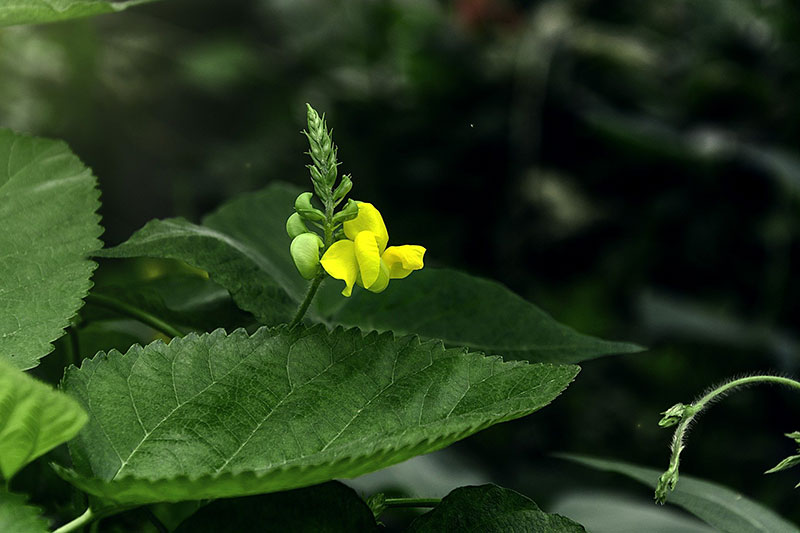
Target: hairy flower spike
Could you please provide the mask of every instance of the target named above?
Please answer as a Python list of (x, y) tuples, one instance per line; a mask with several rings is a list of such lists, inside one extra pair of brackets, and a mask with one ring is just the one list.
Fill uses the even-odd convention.
[(337, 150), (332, 140), (332, 131), (327, 130), (324, 115), (322, 117), (307, 103), (307, 117), (308, 129), (303, 132), (309, 140), (310, 149), (308, 153), (312, 160), (313, 165), (308, 165), (315, 191), (322, 201), (327, 204), (332, 198), (331, 190), (336, 182), (338, 165), (337, 158)]

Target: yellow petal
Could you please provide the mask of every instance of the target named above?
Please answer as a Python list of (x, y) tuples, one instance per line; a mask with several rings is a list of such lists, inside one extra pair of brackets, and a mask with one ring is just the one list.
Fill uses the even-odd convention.
[(381, 258), (386, 264), (389, 269), (389, 275), (391, 279), (399, 279), (407, 277), (413, 271), (423, 268), (423, 258), (426, 251), (424, 247), (416, 245), (404, 245), (400, 246), (393, 246), (386, 249)]
[(389, 269), (387, 265), (381, 260), (380, 267), (380, 271), (379, 275), (377, 279), (368, 289), (372, 292), (379, 293), (386, 289), (389, 283), (390, 278), (389, 273)]
[(383, 253), (388, 243), (389, 238), (387, 230), (381, 215), (377, 209), (372, 204), (363, 202), (358, 204), (359, 209), (358, 216), (354, 219), (343, 223), (344, 232), (347, 238), (354, 241), (359, 233), (363, 231), (371, 231), (376, 237), (380, 253)]
[(361, 231), (356, 236), (354, 242), (355, 254), (358, 264), (361, 281), (364, 287), (369, 289), (375, 282), (380, 274), (381, 264), (381, 257), (376, 236), (372, 231)]
[(348, 240), (341, 240), (332, 244), (321, 258), (320, 263), (328, 274), (337, 279), (343, 280), (346, 286), (342, 293), (344, 296), (349, 297), (358, 274), (358, 265), (355, 252), (355, 246), (353, 242)]

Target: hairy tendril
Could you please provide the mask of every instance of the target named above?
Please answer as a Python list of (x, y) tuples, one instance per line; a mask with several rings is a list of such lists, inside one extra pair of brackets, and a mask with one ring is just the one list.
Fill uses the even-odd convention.
[(781, 385), (800, 390), (800, 381), (784, 377), (771, 375), (754, 375), (730, 380), (710, 390), (696, 401), (688, 405), (678, 403), (662, 413), (663, 417), (659, 422), (659, 426), (664, 427), (677, 426), (672, 439), (670, 461), (667, 469), (660, 477), (655, 492), (655, 500), (661, 504), (665, 503), (668, 494), (676, 487), (679, 476), (680, 455), (685, 448), (689, 428), (693, 421), (698, 415), (712, 404), (737, 389), (750, 385), (762, 383)]

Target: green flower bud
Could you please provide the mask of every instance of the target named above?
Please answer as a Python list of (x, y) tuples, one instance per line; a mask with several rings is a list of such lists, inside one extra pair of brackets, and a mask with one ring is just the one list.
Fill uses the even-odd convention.
[(683, 419), (686, 414), (687, 406), (681, 403), (678, 403), (662, 413), (663, 417), (658, 424), (661, 427), (669, 427), (679, 423)]
[(309, 280), (315, 277), (319, 270), (320, 264), (319, 250), (324, 246), (322, 239), (316, 234), (308, 232), (309, 233), (302, 233), (294, 237), (290, 246), (290, 254), (298, 271), (302, 277)]
[(352, 188), (352, 181), (349, 175), (344, 175), (341, 180), (334, 192), (334, 201), (339, 202), (349, 193)]
[(293, 213), (286, 221), (286, 230), (288, 235), (293, 239), (299, 235), (303, 233), (309, 232), (301, 216), (297, 213)]
[(295, 202), (295, 209), (299, 215), (305, 219), (317, 222), (321, 222), (325, 220), (325, 216), (323, 212), (313, 207), (311, 203), (311, 199), (313, 195), (311, 192), (304, 192), (298, 196)]
[(355, 219), (358, 215), (359, 212), (358, 205), (354, 200), (350, 199), (342, 210), (334, 215), (333, 220), (335, 224), (343, 223), (343, 222)]

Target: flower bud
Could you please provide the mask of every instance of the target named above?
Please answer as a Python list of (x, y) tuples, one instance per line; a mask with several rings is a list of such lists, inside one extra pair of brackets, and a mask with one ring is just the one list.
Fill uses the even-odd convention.
[(333, 222), (336, 224), (342, 223), (347, 221), (355, 219), (358, 215), (358, 204), (354, 200), (350, 199), (342, 210), (334, 215)]
[(290, 254), (298, 271), (302, 277), (309, 280), (315, 277), (319, 270), (320, 260), (319, 255), (319, 251), (324, 245), (322, 240), (318, 235), (308, 232), (302, 233), (294, 237), (290, 246)]
[(662, 413), (663, 417), (658, 424), (661, 427), (669, 427), (679, 423), (683, 419), (686, 414), (687, 406), (681, 403), (678, 403)]
[(295, 209), (299, 215), (305, 219), (317, 222), (321, 222), (325, 220), (325, 216), (323, 212), (313, 207), (311, 203), (311, 199), (313, 195), (311, 192), (304, 192), (298, 196), (295, 202)]
[(352, 183), (351, 179), (349, 175), (344, 175), (341, 180), (334, 192), (334, 201), (338, 202), (342, 200), (350, 191), (352, 187)]
[(301, 216), (297, 213), (293, 213), (286, 221), (286, 230), (288, 235), (293, 239), (299, 235), (305, 233), (309, 231), (304, 222)]

